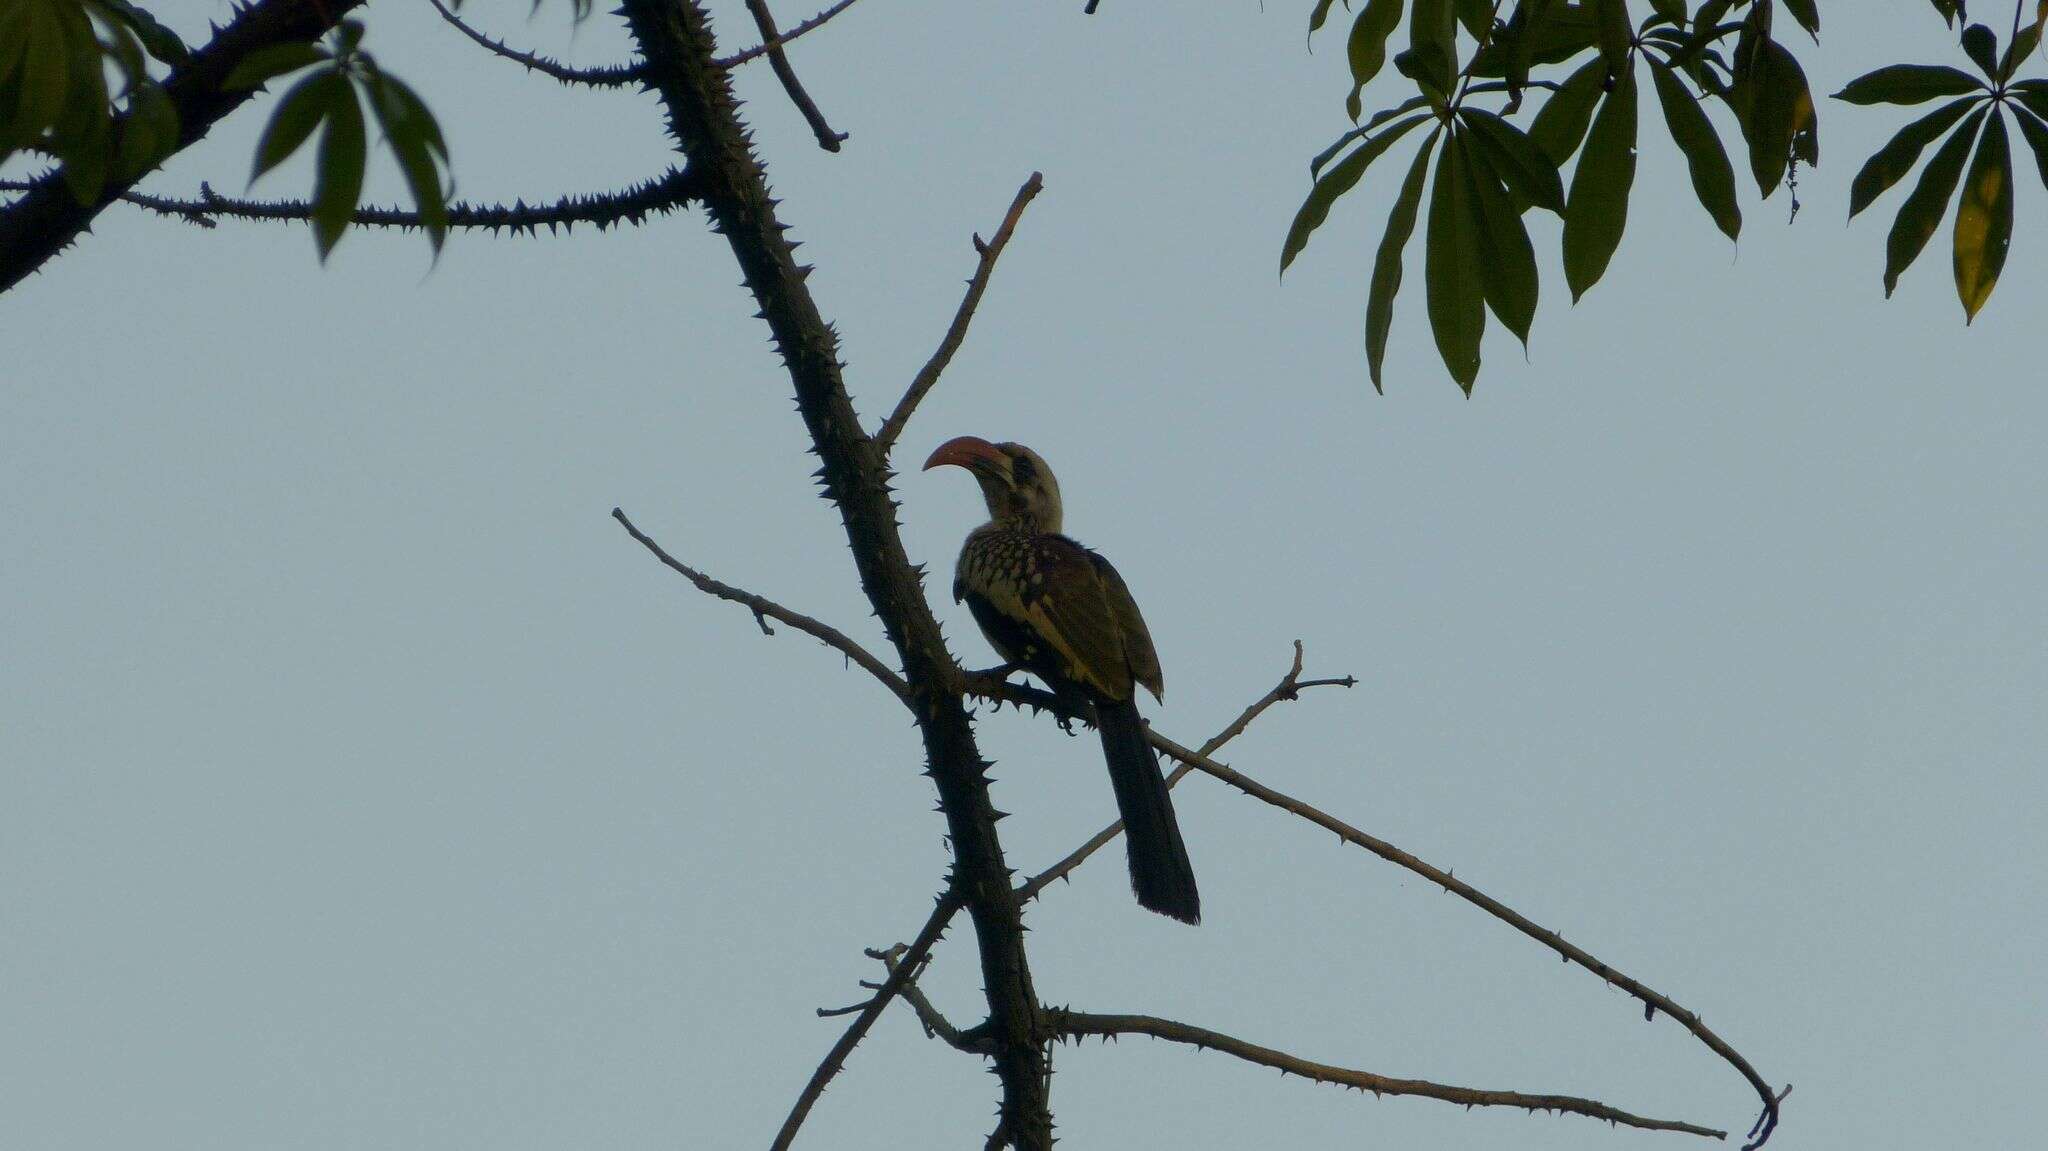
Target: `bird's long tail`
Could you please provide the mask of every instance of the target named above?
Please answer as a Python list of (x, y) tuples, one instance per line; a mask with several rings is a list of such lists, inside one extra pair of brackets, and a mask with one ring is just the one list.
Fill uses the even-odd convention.
[(1191, 865), (1178, 825), (1165, 780), (1145, 737), (1143, 722), (1134, 700), (1098, 703), (1099, 729), (1119, 811), (1125, 827), (1131, 881), (1138, 902), (1145, 908), (1191, 924), (1200, 922), (1199, 896)]

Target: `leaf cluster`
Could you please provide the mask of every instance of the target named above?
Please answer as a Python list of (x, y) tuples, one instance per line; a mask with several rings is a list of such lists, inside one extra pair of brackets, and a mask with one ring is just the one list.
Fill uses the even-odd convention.
[(252, 54), (231, 71), (223, 84), (230, 89), (250, 88), (295, 75), (299, 78), (281, 95), (257, 144), (250, 179), (251, 184), (304, 147), (318, 133), (312, 223), (317, 248), (323, 261), (349, 226), (362, 194), (368, 156), (366, 105), (407, 184), (422, 225), (436, 254), (445, 240), (448, 224), (448, 148), (442, 129), (415, 89), (379, 66), (373, 56), (362, 49), (363, 25), (352, 19), (340, 22), (326, 43), (284, 43)]
[(178, 113), (150, 71), (150, 60), (172, 67), (186, 60), (189, 50), (175, 34), (128, 0), (0, 0), (0, 164), (19, 152), (36, 152), (61, 162), (65, 185), (81, 203), (97, 202), (110, 176), (128, 180), (154, 167), (179, 146)]
[[(1422, 221), (1425, 309), (1442, 361), (1468, 394), (1477, 377), (1488, 314), (1527, 345), (1540, 282), (1523, 216), (1534, 207), (1560, 216), (1563, 277), (1574, 302), (1602, 279), (1625, 233), (1639, 145), (1641, 76), (1647, 71), (1666, 135), (1686, 163), (1694, 196), (1713, 225), (1733, 241), (1744, 223), (1730, 143), (1738, 143), (1759, 196), (1767, 198), (1820, 158), (1816, 101), (1785, 27), (1818, 41), (1821, 16), (1814, 0), (1409, 0), (1359, 0), (1345, 45), (1351, 76), (1345, 111), (1355, 123), (1364, 112), (1364, 90), (1391, 69), (1415, 88), (1412, 96), (1365, 119), (1311, 160), (1312, 185), (1282, 244), (1283, 272), (1342, 196), (1358, 187), (1367, 169), (1405, 137), (1419, 137), (1374, 259), (1364, 324), (1367, 361), (1374, 388), (1382, 388), (1385, 351), (1408, 244)], [(2039, 7), (2030, 28), (2018, 29), (2001, 56), (1987, 27), (1967, 25), (1962, 44), (1985, 75), (1982, 83), (1950, 68), (1929, 94), (1964, 97), (1908, 129), (1859, 176), (1857, 209), (1904, 174), (1928, 142), (1963, 119), (1958, 136), (1976, 131), (1981, 117), (1964, 118), (1977, 103), (1993, 105), (1958, 214), (1958, 283), (1971, 316), (1995, 283), (2011, 230), (2010, 163), (2000, 110), (2010, 110), (2031, 145), (2047, 131), (2036, 107), (2041, 81), (2010, 79), (2041, 39), (2048, 0), (2021, 0)], [(1929, 193), (1901, 212), (1900, 258), (1908, 262), (1942, 215), (1966, 157), (1967, 141), (1935, 159)], [(1920, 70), (1883, 69), (1850, 87), (1860, 102), (1890, 100), (1930, 83)], [(1329, 21), (1335, 0), (1316, 0), (1310, 15), (1311, 37)], [(1944, 20), (1968, 22), (1963, 0), (1933, 0)], [(1532, 92), (1541, 104), (1518, 126)]]
[[(1957, 294), (1969, 323), (1987, 302), (2004, 267), (2014, 227), (2013, 166), (2007, 119), (2017, 126), (2034, 159), (2043, 186), (2048, 186), (2048, 79), (2013, 80), (2021, 64), (2039, 48), (2048, 16), (2048, 0), (2038, 0), (2034, 23), (2023, 26), (2018, 20), (2002, 54), (1996, 32), (1983, 23), (1965, 23), (1958, 43), (1978, 74), (1942, 64), (1890, 65), (1853, 80), (1834, 97), (1852, 104), (1913, 106), (1939, 99), (1944, 103), (1905, 126), (1863, 165), (1851, 184), (1849, 214), (1852, 219), (1905, 177), (1937, 138), (1942, 140), (1899, 208), (1886, 239), (1885, 292), (1889, 298), (1903, 272), (1917, 259), (1955, 202), (1951, 262)], [(1968, 20), (1962, 3), (1936, 4), (1946, 18)]]

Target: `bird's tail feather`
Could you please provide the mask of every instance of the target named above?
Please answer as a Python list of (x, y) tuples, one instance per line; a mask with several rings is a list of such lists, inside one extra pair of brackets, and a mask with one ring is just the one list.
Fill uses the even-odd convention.
[(1099, 729), (1119, 811), (1125, 827), (1131, 880), (1138, 902), (1146, 908), (1191, 924), (1200, 922), (1199, 896), (1191, 864), (1178, 826), (1166, 782), (1145, 737), (1142, 719), (1134, 700), (1098, 703)]

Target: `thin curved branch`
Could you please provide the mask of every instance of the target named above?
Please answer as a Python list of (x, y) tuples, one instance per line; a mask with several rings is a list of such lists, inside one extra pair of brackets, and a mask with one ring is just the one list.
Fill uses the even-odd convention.
[(918, 373), (901, 399), (875, 435), (876, 444), (885, 455), (890, 451), (917, 406), (935, 384), (961, 345), (996, 263), (1028, 204), (1043, 189), (1042, 174), (1034, 171), (1020, 188), (993, 237), (985, 243), (976, 235), (973, 240), (980, 259), (962, 300), (936, 351)]
[[(448, 227), (499, 230), (536, 234), (541, 229), (566, 231), (581, 223), (602, 229), (622, 223), (638, 224), (650, 215), (671, 213), (689, 205), (700, 196), (699, 181), (685, 168), (675, 168), (625, 191), (565, 197), (551, 204), (529, 205), (522, 200), (511, 205), (458, 202), (448, 204)], [(175, 198), (134, 191), (122, 192), (119, 200), (208, 228), (221, 218), (273, 222), (303, 222), (311, 219), (312, 205), (306, 200), (256, 200), (221, 196), (203, 182), (197, 199)], [(423, 226), (418, 212), (374, 206), (356, 209), (351, 218), (356, 225), (407, 228)], [(30, 181), (0, 181), (0, 191), (23, 190)]]
[(641, 65), (630, 65), (581, 68), (566, 65), (547, 57), (514, 49), (504, 42), (485, 35), (459, 17), (440, 0), (428, 0), (443, 19), (474, 42), (496, 55), (548, 76), (564, 84), (597, 87), (624, 87), (637, 82), (645, 73)]
[[(1246, 794), (1323, 827), (1343, 839), (1442, 887), (1556, 952), (1566, 963), (1576, 963), (1645, 1004), (1646, 1019), (1660, 1012), (1671, 1017), (1742, 1075), (1758, 1094), (1764, 1105), (1744, 1151), (1755, 1151), (1767, 1141), (1776, 1125), (1782, 1094), (1775, 1092), (1748, 1060), (1702, 1022), (1698, 1014), (1609, 965), (1470, 884), (1381, 839), (1368, 834), (1300, 800), (1295, 799), (1148, 728), (1147, 737), (1153, 747), (1184, 764), (1219, 779)], [(1067, 720), (1090, 718), (1085, 712), (1045, 690), (980, 676), (970, 676), (968, 689), (979, 697), (1047, 711)]]
[(829, 152), (838, 152), (849, 134), (834, 131), (825, 120), (821, 112), (796, 75), (782, 46), (787, 41), (778, 30), (772, 13), (764, 0), (746, 0), (746, 5), (763, 39), (762, 51), (768, 56), (772, 68), (791, 100), (813, 131), (820, 147)]
[(730, 69), (777, 50), (822, 25), (852, 6), (857, 0), (839, 0), (835, 4), (796, 26), (775, 36), (761, 44), (733, 55), (712, 61), (715, 66)]
[(932, 912), (914, 939), (899, 956), (896, 966), (820, 1063), (799, 1095), (771, 1146), (771, 1151), (787, 1151), (804, 1121), (829, 1082), (844, 1066), (845, 1061), (892, 1000), (901, 993), (911, 974), (921, 966), (963, 903), (950, 886), (938, 899)]
[(1047, 1025), (1058, 1036), (1077, 1039), (1091, 1036), (1106, 1038), (1135, 1034), (1218, 1051), (1246, 1061), (1320, 1082), (1386, 1095), (1418, 1096), (1469, 1106), (1493, 1106), (1577, 1114), (1639, 1129), (1677, 1132), (1724, 1140), (1727, 1132), (1690, 1123), (1639, 1116), (1595, 1100), (1566, 1095), (1478, 1089), (1415, 1079), (1398, 1078), (1314, 1062), (1208, 1029), (1150, 1016), (1094, 1014), (1047, 1008)]
[[(1293, 643), (1293, 659), (1290, 667), (1273, 689), (1247, 707), (1234, 721), (1201, 747), (1200, 754), (1211, 755), (1244, 731), (1261, 713), (1278, 702), (1297, 700), (1302, 689), (1323, 686), (1354, 687), (1357, 681), (1352, 677), (1301, 680), (1304, 656), (1302, 640)], [(1124, 829), (1120, 819), (1110, 824), (1061, 860), (1033, 877), (1019, 888), (1020, 900), (1028, 901), (1036, 898), (1053, 882), (1067, 877), (1090, 856), (1115, 839)], [(1194, 769), (1182, 762), (1166, 778), (1169, 790)]]
[(621, 509), (615, 508), (611, 514), (632, 537), (643, 545), (665, 565), (687, 578), (700, 590), (712, 596), (740, 604), (752, 610), (758, 625), (766, 636), (775, 634), (766, 621), (770, 618), (817, 638), (866, 670), (902, 700), (908, 703), (912, 696), (911, 689), (900, 675), (842, 632), (810, 617), (795, 612), (765, 598), (716, 580), (674, 558), (655, 541), (637, 528)]

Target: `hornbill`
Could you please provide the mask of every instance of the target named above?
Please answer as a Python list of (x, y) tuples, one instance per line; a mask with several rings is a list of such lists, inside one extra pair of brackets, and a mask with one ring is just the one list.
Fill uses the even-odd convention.
[(957, 561), (954, 598), (966, 603), (987, 639), (1009, 666), (1033, 672), (1058, 695), (1092, 703), (1126, 837), (1132, 886), (1141, 906), (1191, 924), (1199, 922), (1199, 894), (1163, 776), (1147, 742), (1135, 695), (1139, 684), (1163, 701), (1163, 680), (1154, 645), (1137, 606), (1122, 578), (1106, 559), (1062, 534), (1062, 505), (1055, 475), (1035, 452), (1017, 443), (993, 443), (972, 436), (953, 439), (934, 450), (923, 468), (958, 465), (975, 475), (992, 519), (969, 534)]

